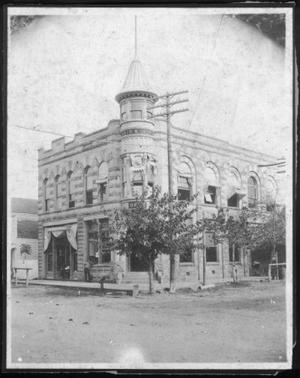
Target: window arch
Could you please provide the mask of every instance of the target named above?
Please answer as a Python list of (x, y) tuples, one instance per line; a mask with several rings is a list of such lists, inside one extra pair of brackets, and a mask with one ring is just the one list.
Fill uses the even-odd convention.
[(270, 177), (269, 177), (266, 182), (265, 188), (266, 192), (266, 207), (268, 211), (270, 211), (274, 208), (275, 204), (276, 196), (277, 189), (275, 181)]
[(245, 195), (246, 194), (241, 191), (241, 178), (239, 173), (236, 168), (231, 168), (231, 169), (228, 174), (227, 179), (227, 206), (230, 207), (235, 207), (239, 208), (241, 200)]
[(98, 178), (97, 182), (98, 188), (98, 195), (100, 202), (104, 201), (106, 199), (107, 193), (108, 172), (108, 166), (107, 162), (101, 162), (98, 168)]
[(87, 205), (93, 204), (93, 169), (89, 166), (87, 166), (84, 171), (84, 179), (85, 197), (85, 201)]
[(253, 208), (257, 206), (258, 198), (258, 183), (256, 178), (252, 176), (251, 175), (248, 179), (248, 204), (249, 208)]
[(212, 166), (209, 165), (205, 167), (204, 174), (204, 181), (205, 185), (204, 192), (204, 203), (209, 204), (218, 204), (219, 202), (219, 180), (218, 175), (216, 171)]
[(55, 188), (55, 195), (56, 207), (58, 210), (61, 206), (60, 200), (62, 195), (62, 186), (61, 177), (60, 175), (56, 175), (54, 180)]
[(67, 181), (68, 199), (68, 207), (70, 208), (74, 208), (75, 206), (75, 188), (74, 181), (72, 177), (73, 176), (73, 172), (71, 171), (69, 171), (67, 175)]
[(44, 211), (47, 212), (49, 211), (50, 195), (49, 181), (48, 178), (45, 178), (43, 182), (43, 188), (44, 206)]
[(192, 171), (190, 166), (187, 162), (183, 161), (181, 161), (178, 167), (177, 172), (177, 194), (178, 200), (189, 201), (191, 201), (192, 189)]

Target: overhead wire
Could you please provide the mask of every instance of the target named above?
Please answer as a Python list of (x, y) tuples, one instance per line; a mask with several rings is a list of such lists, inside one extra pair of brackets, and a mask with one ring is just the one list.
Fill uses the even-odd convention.
[[(187, 128), (189, 129), (191, 126), (197, 111), (196, 112), (197, 106), (201, 98), (201, 95), (203, 91), (204, 86), (206, 81), (207, 75), (207, 65), (204, 67), (206, 68), (205, 71), (202, 81), (201, 86), (195, 89), (197, 89), (199, 88), (199, 92), (198, 97), (196, 101), (196, 104), (194, 113)], [(217, 42), (221, 28), (222, 22), (223, 22), (224, 14), (222, 14), (217, 30), (215, 39), (212, 45), (211, 51), (209, 56), (210, 60), (215, 50), (217, 43)]]
[(47, 131), (34, 128), (29, 128), (24, 126), (18, 125), (11, 125), (11, 127), (14, 127), (23, 129), (35, 132), (43, 133), (48, 134), (64, 137), (71, 138), (73, 138), (73, 136), (71, 136), (55, 132), (51, 131)]

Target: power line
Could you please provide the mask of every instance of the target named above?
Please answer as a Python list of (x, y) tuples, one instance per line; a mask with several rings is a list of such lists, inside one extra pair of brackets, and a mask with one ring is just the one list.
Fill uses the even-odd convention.
[(46, 131), (33, 128), (28, 128), (23, 126), (17, 125), (12, 125), (12, 127), (14, 127), (23, 129), (27, 130), (41, 133), (54, 135), (59, 136), (70, 138), (73, 138), (73, 136), (70, 136), (59, 133), (54, 132), (50, 131)]
[[(201, 85), (199, 88), (199, 90), (198, 99), (197, 99), (195, 108), (194, 113), (190, 122), (188, 126), (188, 128), (191, 127), (192, 123), (197, 112), (197, 105), (199, 102), (201, 98), (200, 98), (203, 91), (204, 86), (206, 81), (207, 75), (207, 65), (206, 67), (205, 74), (204, 74)], [(211, 58), (216, 47), (216, 43), (219, 36), (219, 34), (224, 15), (222, 15), (220, 20), (216, 34), (216, 37), (213, 43), (211, 51), (210, 58)]]

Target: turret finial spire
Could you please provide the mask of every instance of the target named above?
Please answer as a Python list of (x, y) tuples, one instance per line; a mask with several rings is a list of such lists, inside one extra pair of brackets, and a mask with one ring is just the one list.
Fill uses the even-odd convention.
[(136, 60), (137, 56), (137, 17), (135, 14), (135, 47), (134, 51), (135, 53), (134, 57)]

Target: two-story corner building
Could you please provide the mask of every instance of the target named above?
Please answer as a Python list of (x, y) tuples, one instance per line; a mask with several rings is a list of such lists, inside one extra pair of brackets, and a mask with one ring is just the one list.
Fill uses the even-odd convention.
[[(84, 263), (90, 257), (94, 262), (92, 273), (97, 278), (97, 269), (108, 265), (117, 264), (121, 269), (123, 282), (131, 282), (144, 279), (146, 269), (142, 262), (133, 257), (128, 258), (109, 251), (106, 246), (110, 223), (116, 209), (129, 204), (137, 193), (141, 193), (144, 189), (159, 185), (164, 193), (168, 191), (167, 133), (165, 123), (154, 121), (150, 109), (156, 102), (157, 96), (151, 89), (139, 60), (135, 58), (132, 62), (122, 89), (115, 97), (120, 106), (120, 119), (111, 120), (106, 127), (90, 134), (78, 133), (69, 144), (62, 138), (53, 141), (50, 150), (39, 149), (39, 277), (50, 279), (84, 279)], [(181, 199), (187, 199), (198, 192), (198, 216), (208, 216), (217, 211), (215, 206), (228, 207), (231, 213), (237, 213), (242, 206), (256, 207), (266, 204), (278, 192), (278, 182), (272, 167), (260, 169), (259, 165), (274, 163), (274, 157), (253, 151), (198, 133), (185, 130), (173, 125), (171, 135), (172, 183), (174, 193)], [(226, 243), (216, 246), (210, 235), (206, 235), (206, 281), (210, 282), (230, 279), (232, 272), (232, 247)], [(178, 281), (193, 281), (202, 280), (203, 260), (201, 250), (192, 254), (184, 254), (176, 259), (176, 273)], [(238, 262), (240, 278), (251, 274), (251, 252), (237, 250), (235, 258)], [(169, 278), (169, 256), (161, 256), (156, 263), (156, 272), (166, 284)]]
[[(29, 271), (29, 278), (38, 278), (38, 201), (33, 199), (17, 198), (11, 198), (11, 242), (10, 251), (11, 271), (14, 275), (14, 267), (23, 268), (32, 268)], [(25, 278), (26, 274), (24, 269), (17, 273), (19, 278)]]

